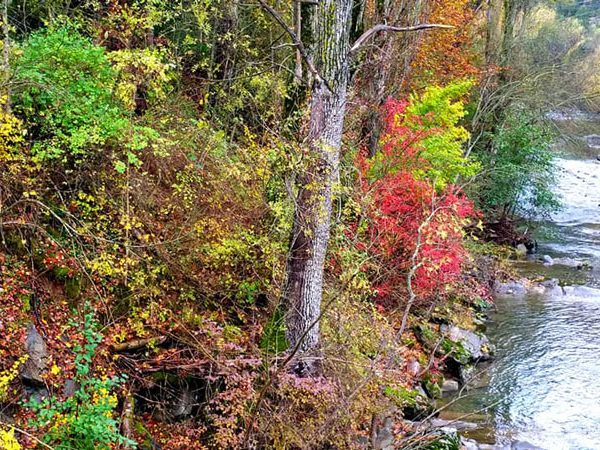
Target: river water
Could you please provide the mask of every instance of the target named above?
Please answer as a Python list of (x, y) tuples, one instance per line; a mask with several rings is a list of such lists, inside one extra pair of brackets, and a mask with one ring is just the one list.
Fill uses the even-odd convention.
[[(557, 160), (558, 176), (557, 188), (565, 207), (553, 216), (540, 243), (538, 255), (550, 255), (556, 264), (548, 267), (537, 261), (524, 264), (521, 269), (528, 275), (542, 275), (548, 278), (558, 278), (569, 285), (580, 283), (580, 287), (555, 290), (551, 294), (499, 297), (486, 333), (497, 348), (495, 361), (487, 368), (487, 386), (472, 389), (447, 410), (455, 416), (469, 412), (474, 420), (488, 423), (470, 436), (492, 443), (509, 446), (517, 441), (522, 443), (520, 448), (565, 449), (600, 449), (600, 288), (600, 260), (600, 161), (573, 157)], [(573, 267), (582, 261), (592, 267)]]

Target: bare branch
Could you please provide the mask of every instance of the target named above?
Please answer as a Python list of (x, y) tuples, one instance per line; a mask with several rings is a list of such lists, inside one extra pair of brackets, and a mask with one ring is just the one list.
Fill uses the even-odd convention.
[(306, 48), (300, 38), (296, 33), (286, 22), (281, 15), (264, 0), (258, 0), (259, 3), (264, 10), (272, 16), (281, 27), (290, 37), (294, 45), (307, 65), (308, 69), (314, 77), (317, 82), (322, 82), (323, 80), (310, 57)]
[(455, 27), (449, 25), (437, 24), (421, 24), (413, 26), (401, 27), (383, 24), (378, 24), (363, 33), (355, 42), (351, 48), (349, 53), (350, 57), (354, 56), (365, 44), (370, 39), (380, 32), (411, 32), (432, 29), (454, 29)]

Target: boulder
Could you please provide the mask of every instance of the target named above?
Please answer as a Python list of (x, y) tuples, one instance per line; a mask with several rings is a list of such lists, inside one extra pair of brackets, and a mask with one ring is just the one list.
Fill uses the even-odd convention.
[(21, 379), (25, 385), (39, 387), (44, 387), (45, 383), (42, 374), (47, 368), (48, 353), (46, 344), (44, 340), (37, 330), (34, 324), (30, 323), (27, 327), (27, 334), (25, 342), (25, 350), (28, 356), (27, 360), (23, 365), (20, 374)]
[(600, 135), (594, 134), (590, 135), (584, 137), (585, 141), (586, 139), (587, 145), (591, 148), (600, 148)]
[(451, 379), (445, 379), (443, 383), (441, 388), (442, 394), (447, 394), (451, 393), (456, 392), (460, 389), (460, 384), (458, 381)]
[(536, 446), (524, 441), (520, 441), (513, 443), (511, 446), (511, 450), (544, 450), (543, 448)]
[(379, 450), (391, 450), (394, 448), (394, 444), (393, 423), (392, 418), (388, 417), (383, 420), (383, 424), (377, 431), (373, 444), (373, 448)]
[(498, 445), (480, 443), (472, 439), (461, 438), (461, 448), (464, 450), (510, 450), (510, 447)]
[(552, 257), (548, 255), (544, 255), (543, 258), (543, 264), (546, 266), (550, 266), (554, 264), (554, 261)]
[(468, 359), (471, 361), (480, 361), (489, 360), (493, 353), (493, 347), (486, 336), (482, 334), (467, 330), (454, 326), (442, 325), (440, 329), (447, 338), (453, 342), (462, 344), (463, 349), (467, 354)]
[(72, 397), (75, 393), (80, 387), (79, 383), (72, 379), (67, 379), (63, 387), (62, 393), (64, 397)]
[(433, 403), (425, 391), (421, 386), (417, 386), (414, 390), (416, 394), (414, 397), (414, 401), (408, 402), (402, 409), (402, 414), (405, 420), (418, 421), (430, 415), (434, 409)]
[(407, 371), (410, 375), (415, 376), (419, 375), (421, 373), (422, 369), (422, 368), (420, 364), (417, 360), (413, 358), (407, 364)]

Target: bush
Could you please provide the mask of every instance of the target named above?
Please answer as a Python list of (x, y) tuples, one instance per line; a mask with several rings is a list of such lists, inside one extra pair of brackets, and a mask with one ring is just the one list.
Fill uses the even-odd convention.
[(491, 149), (476, 151), (476, 157), (480, 160), (485, 172), (485, 176), (480, 177), (475, 187), (480, 208), (490, 214), (500, 216), (519, 214), (527, 216), (547, 213), (560, 206), (551, 188), (555, 180), (554, 155), (550, 147), (552, 137), (549, 130), (533, 113), (517, 109), (510, 112), (492, 139)]
[(85, 344), (75, 346), (75, 382), (78, 387), (73, 395), (62, 400), (55, 397), (46, 398), (39, 402), (33, 399), (27, 404), (37, 416), (30, 425), (46, 430), (42, 440), (57, 450), (77, 449), (82, 450), (107, 450), (113, 448), (114, 444), (129, 448), (135, 447), (136, 443), (119, 434), (118, 422), (115, 413), (117, 398), (113, 392), (124, 379), (120, 377), (108, 378), (93, 378), (90, 373), (93, 355), (102, 338), (100, 334), (94, 331), (95, 323), (92, 313), (86, 313), (83, 330)]
[(33, 139), (32, 156), (39, 161), (55, 159), (73, 159), (80, 161), (102, 147), (119, 139), (126, 133), (128, 122), (122, 106), (112, 98), (116, 77), (104, 50), (70, 28), (44, 30), (33, 33), (23, 45), (22, 54), (15, 64), (15, 77), (20, 86), (15, 92), (13, 98), (15, 112), (24, 117), (29, 126), (30, 135)]
[(383, 165), (390, 167), (397, 166), (403, 170), (411, 171), (417, 179), (427, 178), (435, 182), (437, 188), (442, 189), (447, 185), (455, 182), (458, 176), (470, 177), (478, 171), (478, 163), (463, 157), (463, 144), (469, 139), (469, 132), (459, 124), (466, 113), (461, 98), (467, 94), (472, 85), (469, 81), (453, 82), (445, 87), (429, 86), (421, 96), (412, 96), (409, 101), (390, 98), (384, 105), (386, 117), (385, 133), (382, 139), (383, 148), (378, 157)]

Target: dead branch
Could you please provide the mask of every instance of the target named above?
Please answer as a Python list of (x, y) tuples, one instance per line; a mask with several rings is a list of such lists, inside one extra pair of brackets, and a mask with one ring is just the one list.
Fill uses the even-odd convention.
[(411, 32), (432, 29), (454, 29), (455, 27), (449, 25), (439, 24), (421, 24), (413, 26), (401, 27), (383, 24), (378, 24), (363, 33), (355, 42), (352, 46), (349, 52), (349, 56), (352, 57), (364, 46), (366, 42), (377, 34), (383, 32)]
[(129, 341), (117, 344), (113, 344), (112, 347), (113, 352), (117, 353), (121, 352), (137, 350), (148, 346), (149, 345), (161, 345), (167, 340), (167, 336), (159, 336), (155, 337), (142, 339), (136, 339)]

